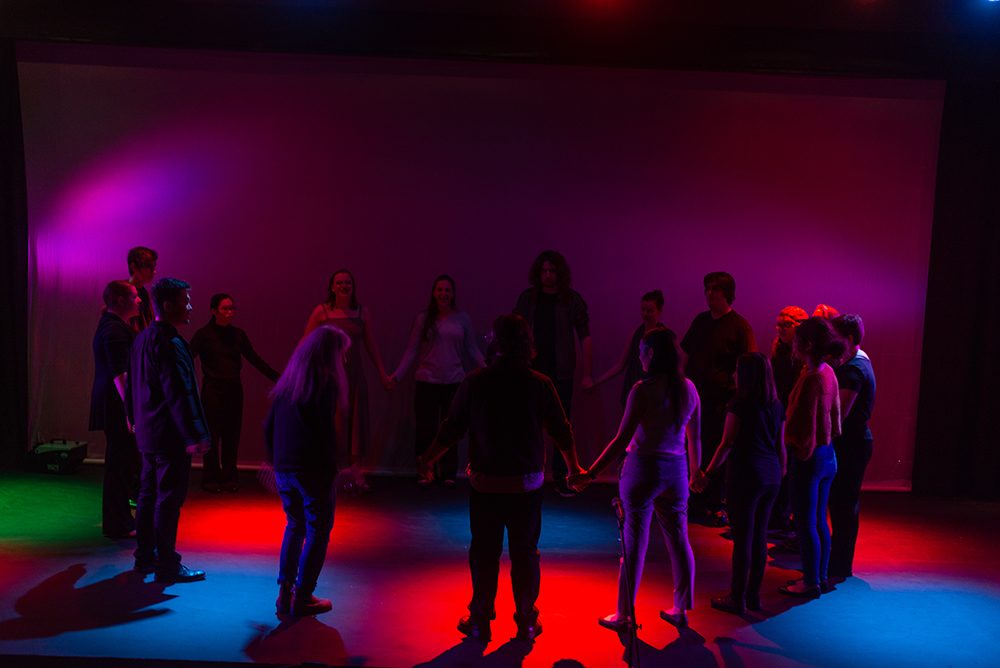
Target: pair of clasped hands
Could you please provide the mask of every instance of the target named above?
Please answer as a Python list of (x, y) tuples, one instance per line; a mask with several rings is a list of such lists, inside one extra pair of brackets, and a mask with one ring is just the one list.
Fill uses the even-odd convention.
[[(594, 480), (591, 476), (589, 470), (584, 470), (579, 473), (567, 477), (567, 486), (577, 492), (582, 492)], [(710, 476), (699, 470), (692, 479), (689, 484), (691, 491), (697, 493), (703, 492), (710, 482)]]

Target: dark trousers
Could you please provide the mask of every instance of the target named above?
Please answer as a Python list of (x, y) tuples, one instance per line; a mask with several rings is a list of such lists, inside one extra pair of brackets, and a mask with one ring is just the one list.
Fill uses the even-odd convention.
[(827, 504), (831, 485), (837, 470), (837, 462), (833, 447), (829, 445), (816, 447), (811, 457), (804, 462), (792, 455), (789, 464), (789, 490), (799, 544), (803, 573), (803, 583), (807, 586), (815, 586), (827, 579), (830, 550), (830, 532), (827, 517)]
[(540, 580), (539, 554), (537, 548), (541, 526), (542, 488), (528, 492), (511, 494), (489, 494), (470, 489), (470, 517), (471, 539), (469, 559), (473, 588), (473, 594), (469, 609), (472, 616), (483, 620), (496, 618), (494, 603), (497, 595), (500, 559), (503, 549), (504, 532), (506, 527), (511, 565), (511, 579), (516, 610), (519, 620), (531, 625), (537, 617), (535, 605), (539, 592)]
[(138, 546), (134, 554), (137, 563), (145, 565), (152, 564), (157, 573), (171, 574), (177, 571), (182, 557), (175, 549), (180, 510), (187, 495), (191, 466), (191, 456), (182, 451), (179, 455), (165, 455), (142, 453), (142, 468), (139, 497), (137, 503), (135, 520)]
[(734, 600), (758, 599), (768, 558), (766, 531), (771, 509), (779, 489), (779, 484), (752, 486), (728, 485), (726, 504), (733, 541), (731, 595)]
[[(702, 446), (700, 467), (703, 471), (708, 467), (722, 438), (725, 418), (725, 405), (715, 405), (705, 402), (701, 408), (701, 440)], [(696, 511), (708, 511), (713, 513), (723, 509), (725, 472), (722, 466), (710, 478), (709, 484), (701, 493), (691, 494), (690, 507)]]
[(832, 530), (829, 575), (833, 577), (851, 577), (853, 570), (853, 562), (859, 527), (859, 499), (865, 471), (873, 452), (873, 439), (848, 439), (840, 437), (833, 440), (837, 463), (837, 472), (831, 484), (828, 505)]
[(203, 381), (201, 399), (211, 438), (211, 449), (204, 454), (202, 480), (203, 485), (211, 483), (222, 484), (238, 482), (237, 459), (239, 442), (241, 434), (244, 394), (240, 378), (220, 381), (205, 377)]
[[(551, 378), (565, 413), (568, 420), (571, 412), (571, 401), (573, 392), (574, 382), (574, 378), (562, 379)], [(554, 484), (561, 487), (566, 487), (566, 479), (568, 475), (568, 468), (564, 459), (559, 451), (553, 447), (552, 467)]]
[(294, 584), (305, 593), (311, 593), (315, 590), (318, 578), (324, 563), (334, 519), (335, 498), (333, 478), (329, 473), (301, 472), (287, 473), (275, 472), (275, 481), (286, 515), (286, 525), (281, 550), (278, 583), (288, 582)]
[[(450, 406), (461, 383), (443, 384), (417, 381), (414, 400), (416, 423), (416, 455), (421, 456), (431, 444), (436, 436), (441, 423), (447, 417)], [(448, 449), (438, 461), (442, 480), (454, 480), (457, 474), (458, 462), (457, 446)]]
[(129, 431), (124, 419), (121, 424), (107, 425), (104, 431), (106, 436), (106, 445), (102, 503), (102, 531), (105, 536), (120, 537), (128, 534), (135, 529), (135, 522), (133, 518), (129, 501), (132, 496), (135, 476), (141, 469), (141, 462), (134, 434)]

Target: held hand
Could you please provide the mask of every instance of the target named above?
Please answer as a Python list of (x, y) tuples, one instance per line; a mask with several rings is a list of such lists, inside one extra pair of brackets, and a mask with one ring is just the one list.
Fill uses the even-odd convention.
[(395, 376), (382, 376), (381, 381), (385, 390), (391, 390), (395, 388), (397, 383)]
[(398, 386), (398, 381), (397, 376), (393, 375), (389, 377), (389, 383), (387, 387), (388, 390), (395, 390)]
[(433, 482), (433, 472), (432, 467), (425, 462), (422, 456), (417, 456), (417, 471), (419, 479), (429, 482)]
[(710, 477), (701, 471), (698, 471), (696, 475), (691, 479), (690, 486), (691, 491), (698, 493), (703, 492), (707, 487), (710, 481)]
[(336, 492), (338, 496), (356, 496), (363, 493), (366, 482), (360, 468), (357, 464), (352, 464), (349, 468), (341, 470), (338, 474), (335, 483)]
[(582, 492), (592, 481), (588, 472), (582, 472), (567, 477), (567, 485), (575, 491)]
[(593, 393), (596, 389), (596, 385), (593, 380), (591, 376), (586, 376), (582, 381), (581, 385), (583, 392), (588, 394)]
[(203, 454), (209, 451), (211, 447), (211, 440), (206, 440), (199, 443), (192, 445), (186, 447), (186, 452), (190, 455)]

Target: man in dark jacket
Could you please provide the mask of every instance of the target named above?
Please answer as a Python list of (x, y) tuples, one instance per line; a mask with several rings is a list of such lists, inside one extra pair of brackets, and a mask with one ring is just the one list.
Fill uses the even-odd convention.
[[(579, 293), (572, 289), (571, 271), (564, 257), (556, 251), (548, 250), (539, 254), (531, 265), (528, 277), (532, 287), (522, 292), (512, 313), (525, 318), (533, 334), (536, 354), (531, 363), (532, 368), (551, 379), (567, 416), (570, 415), (576, 365), (576, 337), (580, 340), (583, 370), (582, 389), (586, 392), (595, 386), (592, 376), (592, 341), (589, 328), (589, 316), (587, 304)], [(567, 472), (561, 459), (557, 457), (552, 460), (555, 489), (561, 496), (572, 497), (576, 493), (566, 485)]]
[(490, 346), (494, 353), (490, 366), (471, 372), (462, 383), (434, 442), (418, 462), (421, 472), (427, 475), (433, 462), (469, 432), (470, 525), (472, 535), (469, 560), (474, 589), (469, 614), (457, 626), (466, 635), (488, 643), (491, 636), (489, 622), (497, 616), (494, 608), (505, 527), (507, 532), (519, 639), (529, 641), (542, 632), (535, 603), (539, 594), (540, 572), (537, 544), (540, 535), (545, 456), (542, 428), (552, 437), (571, 475), (580, 472), (571, 428), (551, 379), (528, 368), (534, 352), (531, 330), (524, 318), (507, 314), (494, 320)]
[(126, 396), (126, 409), (134, 427), (138, 448), (143, 458), (140, 490), (136, 511), (136, 529), (138, 546), (135, 552), (135, 570), (144, 573), (155, 572), (157, 582), (172, 583), (204, 579), (206, 572), (189, 569), (181, 564), (181, 556), (175, 550), (179, 514), (188, 490), (192, 455), (207, 452), (211, 443), (196, 383), (193, 364), (187, 341), (177, 332), (177, 327), (188, 323), (190, 318), (190, 284), (176, 279), (165, 278), (155, 282), (152, 292), (156, 320), (138, 335), (131, 348), (129, 359), (129, 390)]
[(135, 527), (129, 502), (134, 477), (139, 470), (139, 457), (135, 436), (131, 432), (126, 418), (124, 402), (126, 392), (129, 351), (136, 333), (129, 323), (129, 319), (139, 314), (140, 301), (134, 286), (126, 281), (113, 281), (106, 286), (103, 295), (105, 306), (94, 337), (95, 377), (92, 391), (89, 430), (103, 430), (106, 437), (105, 464), (102, 507), (102, 529), (105, 536), (114, 539), (135, 536)]

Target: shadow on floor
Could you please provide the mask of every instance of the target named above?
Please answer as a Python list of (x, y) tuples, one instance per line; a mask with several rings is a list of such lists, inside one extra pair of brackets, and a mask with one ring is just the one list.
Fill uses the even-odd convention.
[(115, 626), (151, 618), (170, 613), (169, 609), (142, 610), (176, 597), (164, 593), (164, 585), (145, 581), (144, 575), (130, 571), (120, 573), (111, 578), (78, 588), (74, 585), (87, 573), (85, 564), (75, 564), (45, 580), (17, 600), (13, 610), (21, 616), (0, 622), (0, 640), (8, 640), (53, 637), (64, 633)]

